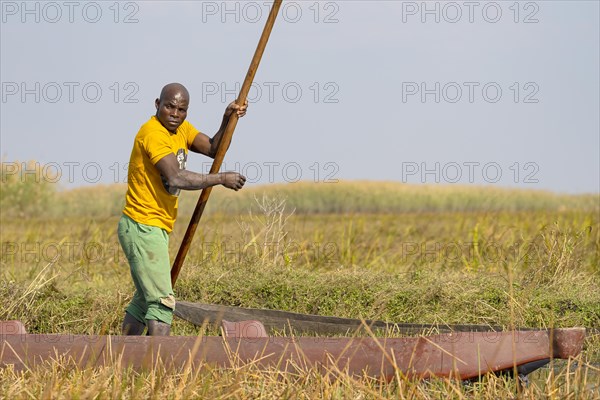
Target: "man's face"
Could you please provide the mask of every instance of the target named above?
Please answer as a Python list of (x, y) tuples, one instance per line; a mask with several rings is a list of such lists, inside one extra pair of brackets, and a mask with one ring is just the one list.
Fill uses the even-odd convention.
[(179, 91), (168, 93), (161, 99), (156, 99), (155, 105), (157, 110), (156, 117), (165, 128), (171, 133), (175, 133), (177, 129), (185, 120), (187, 116), (187, 111), (189, 103), (189, 98)]

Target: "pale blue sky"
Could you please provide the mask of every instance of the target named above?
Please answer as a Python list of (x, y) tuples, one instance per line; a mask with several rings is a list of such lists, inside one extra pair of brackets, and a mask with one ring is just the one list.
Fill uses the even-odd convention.
[[(435, 183), (484, 184), (577, 193), (600, 192), (599, 1), (474, 2), (471, 9), (462, 2), (427, 2), (429, 13), (423, 12), (422, 2), (380, 1), (285, 1), (255, 80), (256, 84), (248, 116), (240, 121), (226, 159), (226, 169), (238, 169), (247, 174), (252, 184), (302, 180), (361, 179)], [(133, 138), (141, 125), (154, 113), (154, 101), (163, 85), (176, 80), (187, 86), (192, 96), (188, 120), (200, 130), (212, 135), (219, 125), (225, 104), (235, 98), (235, 82), (242, 82), (268, 13), (267, 2), (138, 1), (134, 2), (26, 2), (2, 1), (1, 50), (1, 153), (5, 161), (36, 159), (62, 169), (64, 185), (71, 176), (73, 185), (123, 180)], [(193, 154), (187, 163), (190, 170), (209, 169), (210, 160)]]

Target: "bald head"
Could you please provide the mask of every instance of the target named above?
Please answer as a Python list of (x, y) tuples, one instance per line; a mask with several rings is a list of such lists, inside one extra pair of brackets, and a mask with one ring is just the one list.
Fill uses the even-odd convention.
[(182, 97), (189, 102), (189, 93), (187, 89), (182, 84), (178, 83), (171, 83), (164, 86), (161, 91), (159, 101), (163, 101), (163, 100), (181, 96)]
[(172, 133), (176, 133), (177, 129), (185, 120), (187, 116), (187, 111), (189, 104), (189, 93), (185, 87), (178, 83), (170, 83), (161, 89), (160, 97), (155, 100), (156, 111), (156, 117), (167, 130)]

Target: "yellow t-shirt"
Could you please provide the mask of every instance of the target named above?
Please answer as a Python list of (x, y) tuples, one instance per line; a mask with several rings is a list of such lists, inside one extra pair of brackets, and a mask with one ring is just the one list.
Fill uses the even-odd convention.
[(189, 122), (184, 121), (177, 130), (175, 134), (171, 134), (158, 120), (156, 116), (152, 116), (140, 129), (135, 139), (128, 168), (128, 188), (126, 196), (126, 203), (123, 213), (139, 223), (160, 227), (171, 233), (177, 215), (179, 190), (171, 189), (155, 166), (158, 161), (170, 153), (175, 154), (179, 163), (180, 169), (185, 169), (188, 150), (191, 146), (198, 131)]

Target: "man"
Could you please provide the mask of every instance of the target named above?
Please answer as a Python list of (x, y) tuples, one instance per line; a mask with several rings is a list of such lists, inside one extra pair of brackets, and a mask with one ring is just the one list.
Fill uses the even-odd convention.
[(172, 83), (164, 87), (155, 102), (156, 112), (140, 129), (135, 139), (128, 169), (128, 187), (125, 206), (118, 227), (118, 237), (130, 265), (131, 275), (137, 291), (127, 308), (121, 331), (126, 335), (141, 335), (147, 326), (149, 335), (169, 335), (175, 302), (170, 275), (170, 263), (168, 251), (168, 235), (172, 230), (177, 214), (179, 190), (197, 190), (219, 184), (236, 191), (242, 188), (246, 179), (238, 173), (201, 174), (185, 170), (188, 150), (214, 158), (220, 141), (230, 116), (235, 111), (240, 118), (246, 114), (247, 103), (240, 107), (234, 103), (228, 104), (219, 131), (211, 138), (198, 131), (186, 120), (190, 94), (182, 84)]

